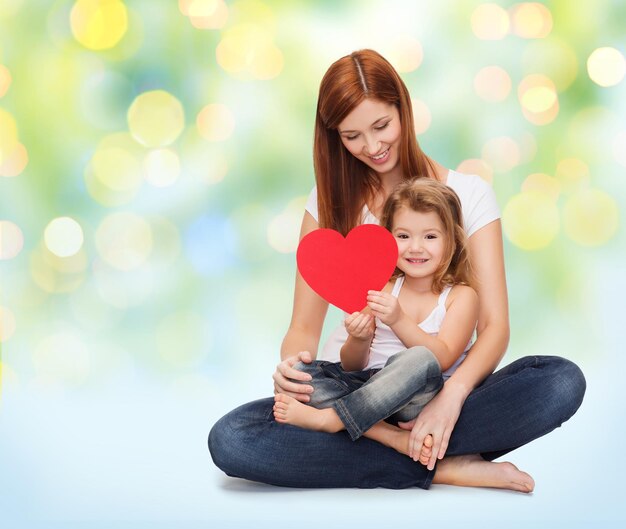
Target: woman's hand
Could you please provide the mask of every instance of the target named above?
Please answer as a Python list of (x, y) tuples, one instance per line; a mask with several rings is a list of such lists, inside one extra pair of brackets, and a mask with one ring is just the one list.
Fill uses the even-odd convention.
[(390, 294), (382, 291), (376, 291), (370, 290), (367, 297), (368, 305), (371, 309), (373, 314), (388, 326), (392, 326), (400, 320), (404, 314), (399, 303), (397, 298)]
[(279, 363), (273, 375), (274, 385), (274, 394), (281, 393), (292, 397), (302, 402), (308, 402), (310, 399), (309, 394), (313, 392), (313, 385), (295, 383), (288, 379), (296, 380), (306, 382), (312, 379), (311, 375), (293, 368), (296, 363), (303, 362), (308, 364), (312, 362), (312, 357), (309, 351), (303, 351), (294, 356), (291, 356)]
[(344, 322), (345, 328), (349, 335), (356, 339), (364, 341), (371, 341), (374, 335), (375, 325), (374, 317), (370, 314), (366, 314), (361, 312), (354, 312), (345, 319)]
[(430, 434), (433, 441), (430, 458), (426, 466), (429, 470), (433, 470), (437, 459), (443, 459), (447, 449), (450, 437), (458, 419), (465, 400), (465, 394), (446, 383), (443, 388), (424, 408), (420, 413), (413, 424), (409, 440), (409, 455), (414, 461), (418, 461), (425, 438)]

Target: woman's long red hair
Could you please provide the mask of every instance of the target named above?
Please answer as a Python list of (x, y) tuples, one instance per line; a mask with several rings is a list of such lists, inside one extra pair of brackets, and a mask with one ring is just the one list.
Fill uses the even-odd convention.
[(360, 50), (342, 58), (332, 64), (324, 76), (320, 86), (315, 125), (314, 150), (314, 165), (317, 187), (319, 226), (334, 229), (345, 235), (360, 222), (363, 206), (382, 187), (378, 175), (365, 164), (349, 153), (342, 143), (337, 127), (354, 108), (367, 97), (396, 106), (400, 115), (401, 131), (399, 158), (404, 179), (408, 180), (417, 177), (437, 177), (433, 163), (421, 150), (416, 139), (410, 96), (405, 85), (392, 65), (374, 50)]

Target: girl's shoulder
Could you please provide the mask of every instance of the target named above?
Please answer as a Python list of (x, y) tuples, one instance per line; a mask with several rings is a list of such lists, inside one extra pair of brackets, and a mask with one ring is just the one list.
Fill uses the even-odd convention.
[(468, 285), (458, 284), (452, 286), (448, 295), (445, 304), (447, 310), (455, 300), (462, 300), (468, 303), (478, 303), (478, 294), (473, 288)]

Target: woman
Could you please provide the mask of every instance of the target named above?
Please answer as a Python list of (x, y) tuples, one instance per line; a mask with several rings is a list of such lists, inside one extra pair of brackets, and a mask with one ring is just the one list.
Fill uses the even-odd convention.
[[(305, 430), (273, 421), (273, 398), (263, 399), (241, 406), (218, 421), (209, 435), (209, 447), (215, 464), (230, 475), (282, 486), (321, 487), (401, 488), (415, 486), (428, 489), (431, 483), (497, 487), (529, 492), (535, 487), (532, 478), (509, 463), (491, 463), (494, 459), (553, 430), (572, 416), (581, 404), (586, 382), (578, 366), (559, 357), (524, 357), (493, 374), (505, 351), (509, 340), (508, 306), (499, 213), (492, 189), (477, 177), (451, 172), (421, 152), (415, 137), (409, 92), (395, 70), (384, 58), (372, 50), (363, 50), (337, 60), (326, 73), (320, 86), (315, 128), (314, 159), (317, 188), (311, 193), (302, 224), (301, 238), (318, 227), (334, 228), (344, 234), (360, 223), (378, 221), (384, 201), (398, 183), (417, 177), (433, 178), (453, 188), (461, 198), (472, 263), (478, 282), (479, 310), (477, 338), (465, 360), (418, 416), (416, 424), (401, 425), (417, 432), (413, 454), (419, 454), (421, 464), (373, 440), (364, 438), (353, 443), (345, 432), (333, 434)], [(299, 361), (310, 363), (315, 359), (328, 304), (312, 291), (297, 272), (292, 319), (281, 349), (281, 361), (274, 375), (275, 393), (283, 393), (306, 403), (313, 388), (305, 383), (311, 376), (292, 368)], [(337, 352), (325, 348), (322, 357), (333, 362)]]

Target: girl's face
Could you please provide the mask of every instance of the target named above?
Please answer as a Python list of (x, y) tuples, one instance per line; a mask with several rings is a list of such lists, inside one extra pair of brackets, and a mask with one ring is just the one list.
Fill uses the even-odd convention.
[(446, 235), (442, 221), (434, 211), (426, 212), (416, 212), (402, 205), (396, 212), (393, 218), (392, 233), (398, 245), (399, 254), (397, 266), (406, 276), (416, 278), (423, 278), (434, 275), (443, 260), (446, 246)]
[(399, 146), (401, 134), (401, 127), (399, 113), (395, 105), (386, 103), (376, 99), (365, 99), (351, 111), (339, 125), (338, 130), (344, 146), (353, 155), (378, 173), (388, 173), (399, 168)]

